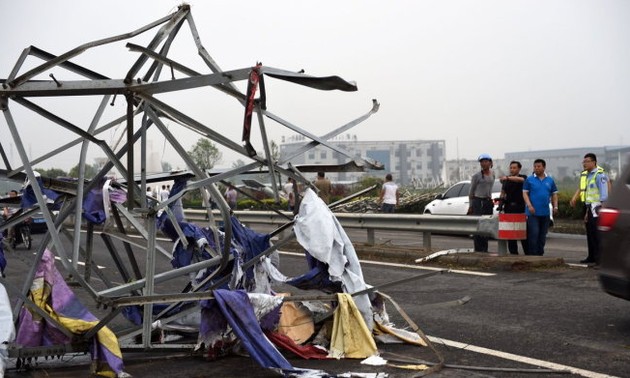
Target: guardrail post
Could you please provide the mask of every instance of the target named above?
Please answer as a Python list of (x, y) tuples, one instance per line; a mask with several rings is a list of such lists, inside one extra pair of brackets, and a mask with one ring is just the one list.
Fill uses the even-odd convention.
[(371, 246), (375, 245), (375, 230), (371, 228), (368, 228), (367, 231), (367, 245)]
[(423, 247), (428, 250), (432, 249), (431, 248), (431, 232), (423, 232)]

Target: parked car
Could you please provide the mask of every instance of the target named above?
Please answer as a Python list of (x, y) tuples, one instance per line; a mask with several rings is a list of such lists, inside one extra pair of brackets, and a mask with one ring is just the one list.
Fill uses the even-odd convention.
[[(425, 206), (424, 210), (424, 214), (444, 215), (466, 215), (469, 207), (469, 193), (471, 185), (471, 181), (467, 180), (465, 181), (461, 181), (448, 188), (445, 192), (436, 196), (435, 199)], [(496, 179), (492, 189), (492, 199), (499, 199), (502, 184)], [(497, 214), (497, 201), (495, 201), (494, 213)]]
[(599, 277), (604, 291), (614, 296), (630, 300), (630, 157), (620, 177), (616, 179), (604, 208), (599, 212), (598, 228), (600, 232), (600, 264)]

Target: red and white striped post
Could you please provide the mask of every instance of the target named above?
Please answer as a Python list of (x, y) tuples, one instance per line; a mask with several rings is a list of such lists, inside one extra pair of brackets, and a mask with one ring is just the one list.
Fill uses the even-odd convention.
[(510, 213), (499, 213), (498, 235), (498, 252), (502, 255), (507, 254), (507, 240), (523, 240), (527, 238), (526, 225), (526, 215), (522, 213), (518, 213), (514, 214)]

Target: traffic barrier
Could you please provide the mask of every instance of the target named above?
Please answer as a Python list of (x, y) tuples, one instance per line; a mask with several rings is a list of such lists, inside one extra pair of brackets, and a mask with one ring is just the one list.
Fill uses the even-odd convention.
[(498, 231), (497, 238), (500, 240), (522, 240), (527, 238), (526, 229), (526, 215), (522, 213), (512, 214), (500, 213), (498, 219)]
[[(343, 228), (365, 229), (367, 233), (367, 244), (371, 245), (375, 244), (375, 231), (397, 231), (418, 232), (423, 235), (423, 247), (431, 249), (431, 235), (437, 233), (467, 235), (477, 235), (497, 238), (498, 218), (494, 216), (457, 216), (414, 214), (372, 214), (334, 213)], [(234, 211), (234, 215), (244, 224), (263, 224), (280, 226), (290, 221), (294, 215), (290, 212), (282, 212), (282, 214), (270, 211), (246, 211)], [(186, 220), (193, 222), (208, 222), (207, 210), (184, 209)], [(213, 214), (216, 222), (221, 221), (220, 213), (214, 209)]]

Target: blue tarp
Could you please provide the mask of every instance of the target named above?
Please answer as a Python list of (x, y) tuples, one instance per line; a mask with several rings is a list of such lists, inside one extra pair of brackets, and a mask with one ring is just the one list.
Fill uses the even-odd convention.
[[(214, 290), (215, 300), (227, 322), (241, 341), (243, 346), (257, 363), (266, 368), (293, 369), (291, 365), (267, 338), (264, 334), (258, 322), (246, 292), (241, 290)], [(207, 304), (214, 301), (203, 301)]]
[(4, 252), (4, 248), (3, 237), (2, 233), (0, 233), (0, 273), (2, 273), (3, 274), (5, 269), (7, 265), (7, 263)]

